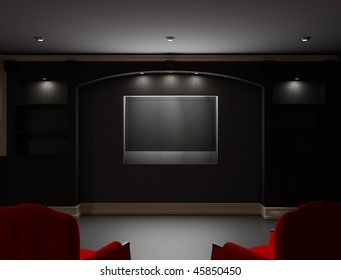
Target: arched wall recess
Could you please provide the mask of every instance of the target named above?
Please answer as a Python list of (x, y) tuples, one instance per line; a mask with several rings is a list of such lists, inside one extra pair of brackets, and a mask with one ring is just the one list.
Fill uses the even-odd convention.
[[(170, 202), (260, 202), (262, 189), (263, 165), (263, 86), (241, 79), (213, 73), (186, 71), (170, 71), (150, 71), (127, 73), (106, 77), (87, 82), (78, 86), (79, 167), (80, 202)], [(123, 164), (124, 156), (124, 108), (123, 104), (125, 96), (216, 96), (218, 100), (217, 109), (217, 141), (218, 159), (217, 164), (168, 164)]]

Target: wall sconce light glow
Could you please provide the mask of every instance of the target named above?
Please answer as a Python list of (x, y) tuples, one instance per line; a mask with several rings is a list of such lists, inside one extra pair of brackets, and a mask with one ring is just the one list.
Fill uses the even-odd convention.
[(166, 36), (165, 38), (168, 42), (172, 42), (175, 41), (176, 37), (174, 36)]
[(46, 38), (41, 36), (34, 36), (33, 38), (38, 42), (44, 42)]
[(308, 36), (304, 36), (306, 37), (302, 37), (300, 38), (301, 42), (306, 42), (310, 41), (312, 37)]
[(302, 88), (302, 84), (299, 82), (295, 80), (296, 81), (290, 81), (287, 86), (289, 87), (287, 87), (288, 91), (288, 95), (289, 93), (293, 99), (293, 96), (301, 94), (301, 93), (300, 89)]
[(198, 72), (194, 72), (195, 76), (196, 75), (200, 74)]
[(299, 77), (297, 77), (293, 80), (298, 81), (300, 80)]
[(48, 78), (44, 77), (43, 76), (42, 81), (47, 81), (47, 79)]

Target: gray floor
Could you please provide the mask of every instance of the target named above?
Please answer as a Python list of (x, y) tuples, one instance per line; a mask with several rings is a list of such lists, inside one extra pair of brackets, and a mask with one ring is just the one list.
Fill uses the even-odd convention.
[(276, 220), (264, 220), (261, 216), (245, 215), (135, 215), (97, 215), (95, 216), (82, 216), (79, 218), (81, 241), (81, 247), (91, 249), (97, 249), (113, 240), (118, 240), (122, 242), (129, 241), (131, 246), (132, 259), (139, 260), (182, 260), (203, 260), (210, 259), (211, 249), (211, 243), (223, 244), (228, 241), (232, 241), (247, 247), (263, 244), (268, 241), (270, 230), (275, 227)]

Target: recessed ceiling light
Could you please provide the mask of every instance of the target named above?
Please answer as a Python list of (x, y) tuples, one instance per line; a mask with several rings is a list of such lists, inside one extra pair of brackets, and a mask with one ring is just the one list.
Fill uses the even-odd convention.
[(300, 38), (301, 42), (306, 42), (310, 41), (312, 37), (308, 36), (304, 36), (306, 37), (302, 37)]
[(37, 41), (40, 42), (44, 42), (46, 38), (41, 36), (36, 36), (32, 37)]
[(176, 37), (174, 36), (168, 36), (164, 38), (169, 42), (171, 42), (175, 41)]

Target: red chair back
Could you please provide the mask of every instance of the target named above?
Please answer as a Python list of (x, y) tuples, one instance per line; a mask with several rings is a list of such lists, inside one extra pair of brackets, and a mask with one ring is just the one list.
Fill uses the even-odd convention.
[(79, 230), (77, 221), (72, 216), (55, 211), (45, 206), (33, 204), (22, 204), (15, 206), (6, 206), (0, 207), (0, 259), (14, 260), (19, 259), (23, 260), (28, 259), (36, 260), (45, 259), (66, 260), (79, 259), (80, 249)]
[(275, 259), (301, 260), (318, 259), (324, 260), (335, 259), (341, 260), (341, 204), (316, 201), (305, 204), (293, 211), (284, 214), (278, 221), (276, 225), (275, 252)]

